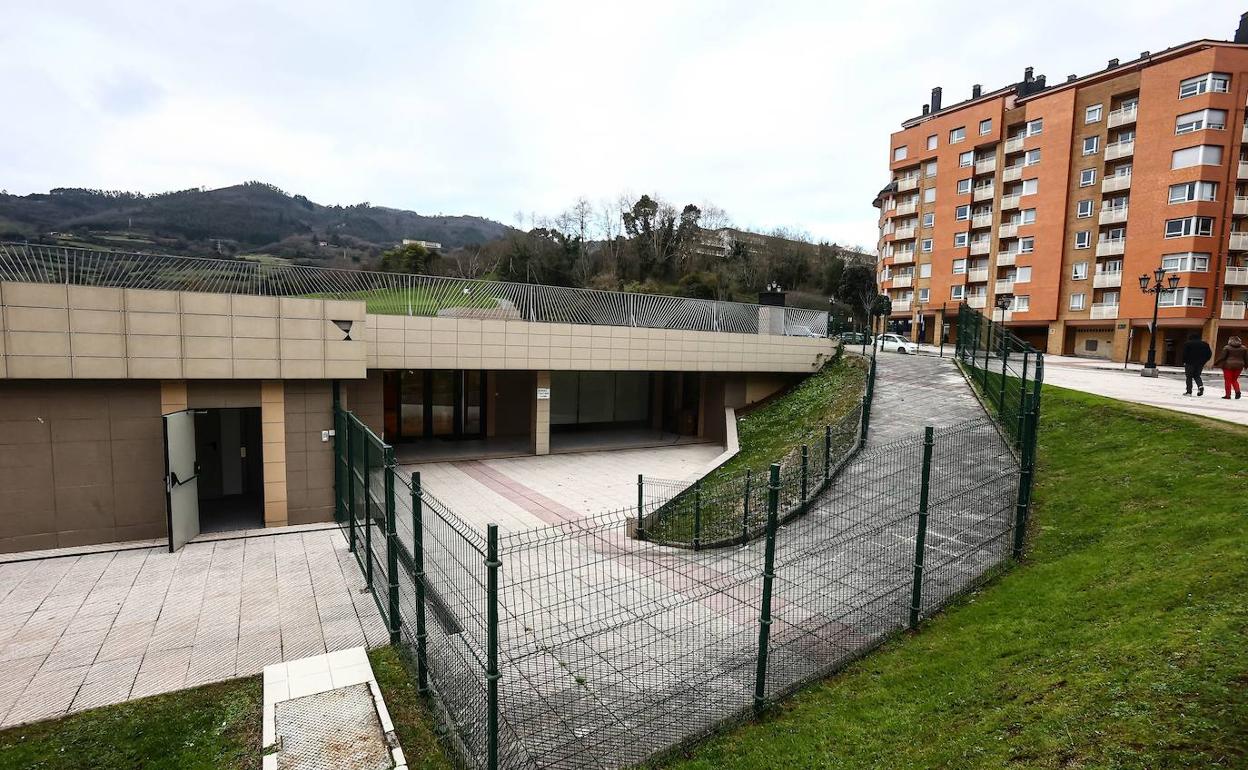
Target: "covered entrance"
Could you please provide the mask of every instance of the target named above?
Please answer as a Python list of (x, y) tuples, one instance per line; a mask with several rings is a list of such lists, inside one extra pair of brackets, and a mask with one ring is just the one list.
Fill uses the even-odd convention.
[(482, 370), (402, 370), (385, 372), (384, 386), (385, 436), (392, 444), (429, 439), (480, 439), (485, 434), (485, 378)]

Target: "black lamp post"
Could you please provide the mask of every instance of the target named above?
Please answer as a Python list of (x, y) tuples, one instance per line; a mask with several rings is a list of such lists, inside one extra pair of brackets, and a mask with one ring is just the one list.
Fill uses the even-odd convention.
[(1139, 279), (1141, 292), (1154, 294), (1154, 309), (1150, 333), (1150, 340), (1146, 363), (1140, 374), (1145, 377), (1158, 377), (1158, 372), (1156, 362), (1156, 331), (1158, 322), (1159, 302), (1161, 293), (1176, 290), (1181, 278), (1176, 274), (1166, 279), (1167, 270), (1163, 267), (1158, 267), (1151, 277), (1147, 274), (1142, 274)]

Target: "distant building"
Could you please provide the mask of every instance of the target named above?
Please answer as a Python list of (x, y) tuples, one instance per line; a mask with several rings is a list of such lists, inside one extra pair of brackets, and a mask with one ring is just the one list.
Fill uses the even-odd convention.
[[(694, 249), (694, 253), (704, 257), (723, 258), (729, 255), (734, 247), (734, 243), (739, 244), (752, 256), (766, 251), (771, 246), (794, 244), (801, 248), (808, 248), (813, 252), (818, 249), (819, 244), (752, 232), (729, 227), (715, 229), (700, 229)], [(866, 263), (874, 263), (875, 259), (873, 255), (834, 245), (833, 249), (844, 256), (851, 257), (857, 255)]]
[(402, 239), (402, 245), (405, 246), (414, 244), (419, 245), (431, 251), (439, 250), (443, 247), (441, 243), (416, 239)]

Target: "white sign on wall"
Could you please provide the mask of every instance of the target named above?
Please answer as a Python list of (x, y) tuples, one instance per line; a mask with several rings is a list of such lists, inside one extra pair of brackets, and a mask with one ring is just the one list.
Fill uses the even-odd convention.
[(537, 388), (537, 394), (536, 396), (538, 400), (550, 400), (550, 388)]

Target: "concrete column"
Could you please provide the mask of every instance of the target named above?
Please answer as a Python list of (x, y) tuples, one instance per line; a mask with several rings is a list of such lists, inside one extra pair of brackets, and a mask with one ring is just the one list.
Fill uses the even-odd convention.
[[(1116, 362), (1122, 362), (1135, 352), (1128, 349), (1129, 340), (1131, 348), (1146, 350), (1150, 333), (1147, 327), (1137, 327), (1133, 337), (1131, 333), (1130, 321), (1120, 319), (1115, 322), (1111, 359)], [(1144, 345), (1141, 349), (1141, 340)]]
[(285, 526), (288, 522), (288, 502), (286, 472), (285, 394), (283, 381), (261, 381), (261, 409), (264, 494), (264, 521), (266, 527)]
[(1056, 320), (1049, 323), (1046, 354), (1051, 355), (1062, 355), (1066, 333), (1066, 326), (1064, 321)]
[(550, 451), (550, 397), (538, 399), (538, 391), (544, 390), (548, 395), (551, 384), (550, 371), (536, 371), (535, 376), (535, 388), (530, 397), (534, 403), (531, 435), (532, 439), (532, 452), (537, 455), (548, 455)]

